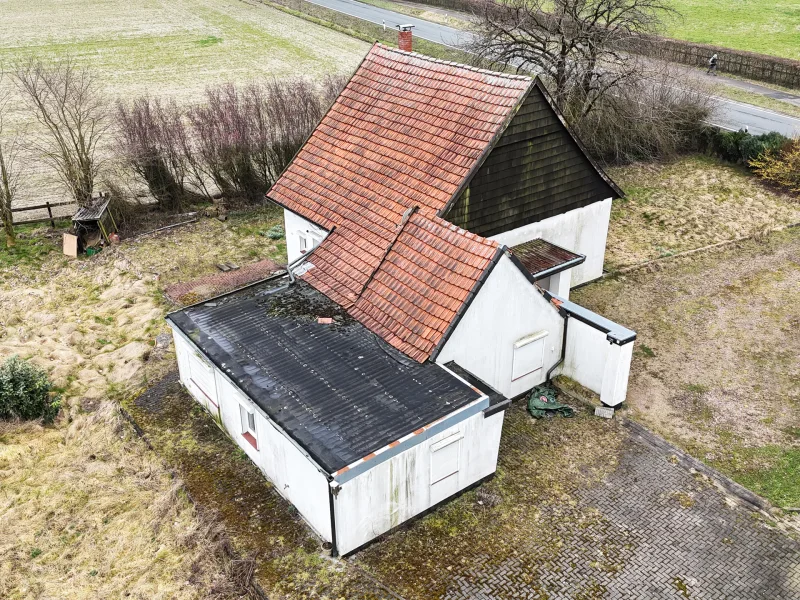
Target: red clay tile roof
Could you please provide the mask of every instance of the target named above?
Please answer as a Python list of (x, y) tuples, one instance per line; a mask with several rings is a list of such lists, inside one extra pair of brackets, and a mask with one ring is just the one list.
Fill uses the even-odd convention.
[[(429, 357), (462, 302), (491, 260), (497, 245), (452, 226), (435, 216), (451, 199), (515, 111), (532, 82), (528, 77), (500, 74), (444, 62), (375, 44), (323, 120), (268, 194), (269, 198), (316, 224), (333, 231), (314, 252), (304, 278), (393, 345), (422, 362)], [(413, 206), (420, 210), (400, 229), (404, 213)]]
[(497, 252), (498, 243), (460, 229), (438, 217), (414, 214), (403, 228), (386, 257), (380, 265), (358, 300), (349, 313), (389, 343), (419, 362), (428, 359)]

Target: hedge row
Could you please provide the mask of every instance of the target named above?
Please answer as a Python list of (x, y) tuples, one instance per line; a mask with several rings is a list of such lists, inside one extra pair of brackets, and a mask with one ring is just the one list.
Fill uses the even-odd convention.
[(800, 88), (800, 61), (710, 45), (654, 36), (631, 37), (626, 43), (628, 50), (641, 55), (666, 61), (698, 67), (707, 67), (710, 58), (715, 52), (718, 56), (717, 71), (740, 76), (744, 78), (766, 82), (791, 88)]
[(773, 132), (757, 135), (753, 135), (742, 130), (733, 132), (721, 130), (714, 127), (708, 127), (702, 132), (699, 142), (700, 150), (733, 163), (748, 165), (751, 161), (768, 153), (777, 153), (791, 143), (790, 139), (777, 132)]

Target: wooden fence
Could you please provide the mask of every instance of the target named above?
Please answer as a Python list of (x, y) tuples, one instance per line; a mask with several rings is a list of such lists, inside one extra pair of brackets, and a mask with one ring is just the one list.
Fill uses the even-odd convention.
[(16, 214), (21, 213), (46, 210), (49, 216), (43, 218), (25, 219), (14, 219), (14, 224), (46, 222), (50, 221), (51, 227), (55, 228), (55, 220), (66, 218), (66, 216), (54, 216), (53, 212), (53, 208), (68, 206), (77, 207), (74, 201), (68, 201), (64, 202), (52, 203), (48, 202), (40, 205), (11, 208), (12, 217)]

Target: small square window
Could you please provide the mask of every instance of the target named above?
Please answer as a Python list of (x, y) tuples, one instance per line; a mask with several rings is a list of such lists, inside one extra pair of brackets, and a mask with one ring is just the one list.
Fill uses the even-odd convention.
[(309, 247), (309, 241), (307, 237), (303, 234), (299, 234), (299, 247), (300, 253), (304, 254), (308, 251)]
[(242, 405), (240, 405), (240, 416), (243, 436), (254, 448), (258, 449), (257, 434), (256, 429), (255, 416), (254, 412), (248, 410)]

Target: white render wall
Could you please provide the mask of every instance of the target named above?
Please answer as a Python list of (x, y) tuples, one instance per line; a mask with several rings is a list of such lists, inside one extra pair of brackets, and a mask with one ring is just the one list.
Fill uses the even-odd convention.
[[(495, 472), (504, 415), (502, 411), (487, 418), (480, 412), (440, 432), (341, 484), (334, 501), (336, 524), (337, 548), (340, 554), (347, 554), (389, 530)], [(432, 473), (433, 447), (451, 440), (455, 436), (462, 436), (435, 453), (455, 451), (451, 444), (457, 444), (458, 468), (456, 473), (432, 485), (431, 479)]]
[(608, 199), (512, 230), (497, 235), (490, 238), (510, 247), (539, 238), (586, 256), (585, 262), (571, 269), (571, 287), (597, 278), (602, 275), (612, 200)]
[[(563, 319), (558, 313), (507, 256), (503, 255), (482, 286), (436, 359), (437, 363), (444, 364), (452, 360), (465, 369), (507, 397), (512, 398), (545, 381), (547, 371), (560, 359), (563, 336)], [(544, 344), (542, 367), (513, 381), (512, 374), (515, 343), (538, 332), (547, 332)]]
[(625, 400), (632, 356), (633, 342), (620, 346), (609, 342), (604, 333), (575, 318), (569, 318), (567, 337), (567, 350), (564, 363), (558, 372), (573, 379), (585, 387), (599, 394), (602, 402), (610, 406), (616, 406)]
[[(331, 530), (328, 479), (308, 456), (297, 446), (246, 396), (218, 369), (213, 365), (177, 330), (173, 328), (174, 338), (181, 380), (193, 397), (205, 407), (230, 437), (262, 471), (278, 492), (294, 505), (313, 530), (325, 540), (332, 541)], [(213, 371), (213, 389), (205, 389), (217, 405), (212, 404), (193, 382), (190, 371), (193, 366), (200, 368), (195, 361), (200, 361)], [(243, 437), (239, 408), (240, 404), (255, 414), (257, 450)]]
[(284, 225), (286, 237), (287, 253), (288, 262), (290, 263), (301, 256), (300, 247), (299, 234), (314, 234), (321, 240), (328, 232), (307, 220), (284, 208)]

